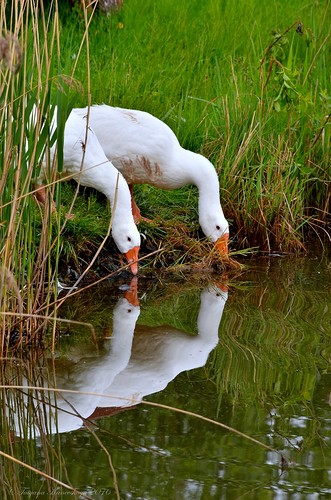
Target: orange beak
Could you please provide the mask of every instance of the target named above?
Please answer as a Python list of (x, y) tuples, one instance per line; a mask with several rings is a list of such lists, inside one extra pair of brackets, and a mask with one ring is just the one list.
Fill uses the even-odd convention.
[(219, 252), (222, 256), (228, 256), (228, 247), (229, 233), (224, 233), (215, 243), (215, 245)]
[(139, 306), (138, 291), (138, 279), (137, 277), (133, 277), (131, 281), (129, 290), (125, 293), (125, 297), (131, 305), (135, 306)]
[(225, 293), (228, 292), (228, 286), (221, 282), (216, 282), (216, 285), (219, 290)]
[(138, 272), (138, 255), (140, 247), (138, 246), (136, 246), (125, 253), (125, 256), (128, 262), (129, 265), (130, 263), (130, 267), (132, 274), (136, 275)]

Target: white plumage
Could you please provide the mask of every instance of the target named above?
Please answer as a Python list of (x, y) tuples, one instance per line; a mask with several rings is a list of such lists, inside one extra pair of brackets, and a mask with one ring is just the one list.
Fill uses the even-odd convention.
[[(103, 193), (109, 199), (112, 211), (112, 236), (121, 253), (125, 254), (133, 274), (137, 273), (138, 269), (137, 262), (140, 243), (140, 235), (134, 222), (131, 205), (131, 197), (129, 187), (122, 175), (107, 158), (93, 130), (89, 126), (87, 130), (86, 120), (73, 110), (70, 114), (65, 125), (63, 159), (63, 172), (73, 175), (73, 178), (83, 186), (91, 187)], [(51, 158), (52, 164), (56, 148), (56, 144), (51, 148)], [(38, 183), (43, 181), (44, 174), (43, 172)], [(51, 126), (54, 128), (55, 122)]]
[[(221, 254), (226, 255), (228, 251), (229, 225), (224, 216), (220, 201), (218, 176), (213, 165), (203, 156), (182, 148), (172, 130), (160, 120), (146, 112), (112, 107), (105, 105), (100, 105), (74, 110), (83, 117), (88, 117), (88, 122), (93, 129), (107, 157), (119, 171), (123, 174), (129, 185), (147, 183), (163, 189), (174, 189), (189, 184), (197, 185), (199, 192), (199, 222), (203, 231), (210, 240), (214, 242)], [(140, 213), (135, 204), (132, 193), (133, 214), (139, 219)]]

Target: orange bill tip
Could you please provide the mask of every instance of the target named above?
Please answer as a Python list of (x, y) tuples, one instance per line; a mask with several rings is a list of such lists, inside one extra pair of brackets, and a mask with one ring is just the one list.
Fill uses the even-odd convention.
[(127, 260), (128, 264), (130, 264), (130, 269), (132, 273), (132, 274), (136, 275), (138, 272), (138, 256), (140, 248), (141, 247), (137, 246), (125, 253), (125, 256)]
[(215, 242), (215, 246), (216, 246), (218, 250), (221, 255), (228, 256), (228, 247), (229, 233), (225, 233)]
[(217, 282), (216, 285), (218, 289), (222, 292), (227, 293), (228, 291), (228, 286), (222, 282)]
[(138, 291), (138, 281), (136, 276), (134, 276), (131, 281), (129, 290), (125, 293), (125, 297), (131, 305), (136, 306), (134, 307), (139, 306)]

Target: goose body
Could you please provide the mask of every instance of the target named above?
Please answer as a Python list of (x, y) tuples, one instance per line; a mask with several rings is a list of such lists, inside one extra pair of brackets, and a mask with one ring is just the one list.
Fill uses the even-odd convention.
[(197, 185), (199, 192), (199, 223), (206, 236), (215, 243), (221, 254), (227, 254), (227, 246), (229, 235), (229, 225), (224, 216), (220, 201), (218, 176), (214, 167), (209, 160), (201, 155), (182, 148), (175, 134), (165, 123), (148, 113), (141, 111), (113, 107), (106, 105), (97, 105), (90, 108), (83, 108), (74, 110), (82, 116), (87, 118), (97, 137), (106, 156), (123, 175), (130, 186), (137, 184), (149, 184), (164, 189), (176, 189), (188, 184)]
[[(72, 175), (75, 180), (84, 186), (93, 188), (101, 192), (109, 199), (112, 212), (112, 236), (118, 248), (126, 257), (133, 274), (137, 274), (138, 268), (137, 262), (140, 245), (140, 235), (134, 222), (131, 205), (131, 194), (127, 183), (122, 175), (107, 158), (93, 130), (85, 125), (87, 120), (73, 110), (70, 114), (65, 125), (63, 159), (63, 172)], [(56, 144), (51, 149), (51, 158), (52, 164), (56, 148)], [(42, 173), (40, 181), (44, 175)]]

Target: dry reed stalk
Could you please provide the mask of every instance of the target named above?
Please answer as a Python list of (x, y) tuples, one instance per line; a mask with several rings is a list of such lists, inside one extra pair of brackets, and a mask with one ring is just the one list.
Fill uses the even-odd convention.
[[(48, 113), (50, 87), (53, 79), (52, 70), (54, 59), (60, 55), (57, 1), (53, 3), (54, 15), (47, 18), (42, 5), (31, 0), (22, 3), (16, 0), (12, 4), (9, 14), (0, 16), (0, 32), (8, 33), (0, 38), (0, 94), (2, 105), (0, 109), (0, 123), (3, 141), (0, 153), (1, 225), (0, 253), (1, 277), (1, 309), (3, 313), (10, 312), (17, 315), (16, 320), (2, 321), (2, 349), (6, 349), (13, 325), (18, 324), (20, 337), (27, 331), (31, 338), (37, 338), (39, 328), (46, 328), (46, 319), (43, 323), (33, 317), (33, 313), (41, 304), (49, 302), (52, 292), (50, 284), (56, 273), (50, 258), (51, 233), (50, 221), (51, 197), (54, 193), (54, 186), (47, 201), (43, 218), (39, 245), (35, 245), (35, 232), (31, 225), (32, 221), (31, 215), (34, 201), (29, 194), (42, 156), (49, 145), (49, 140), (43, 131), (43, 115)], [(31, 125), (32, 102), (39, 103), (41, 112)], [(18, 318), (23, 312), (27, 315), (24, 321)], [(50, 169), (51, 181), (54, 181), (54, 170)]]

